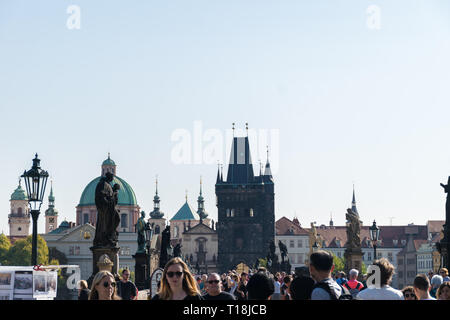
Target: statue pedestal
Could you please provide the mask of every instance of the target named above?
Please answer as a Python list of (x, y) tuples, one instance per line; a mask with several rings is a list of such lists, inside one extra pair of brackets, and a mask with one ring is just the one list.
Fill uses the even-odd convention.
[(118, 252), (120, 249), (120, 247), (109, 247), (111, 248), (103, 247), (95, 247), (89, 247), (93, 254), (93, 273), (89, 279), (91, 282), (94, 277), (100, 270), (98, 263), (101, 257), (106, 254), (112, 262), (111, 270), (109, 270), (115, 277), (117, 281), (119, 278), (119, 257)]
[(351, 249), (346, 249), (345, 254), (344, 252), (345, 262), (345, 270), (347, 274), (352, 269), (357, 269), (361, 275), (363, 259), (362, 258), (363, 254), (361, 248), (353, 248)]
[(135, 285), (137, 286), (138, 290), (149, 289), (150, 279), (150, 259), (149, 255), (145, 252), (136, 252), (136, 254), (132, 256), (135, 260)]

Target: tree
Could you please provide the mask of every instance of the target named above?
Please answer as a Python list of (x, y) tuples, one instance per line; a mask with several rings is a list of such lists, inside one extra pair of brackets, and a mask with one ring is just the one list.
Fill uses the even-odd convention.
[(337, 257), (334, 253), (330, 253), (333, 255), (334, 272), (346, 271), (345, 270), (345, 262), (343, 258), (341, 258)]
[(2, 233), (1, 235), (0, 233), (0, 265), (8, 265), (8, 259), (7, 261), (9, 251), (11, 246), (11, 243), (8, 237)]
[[(24, 266), (31, 265), (32, 239), (32, 234), (25, 239), (22, 239), (15, 242), (11, 247), (8, 254), (8, 264), (16, 266)], [(37, 264), (47, 265), (49, 257), (49, 252), (46, 241), (39, 235), (37, 237)]]

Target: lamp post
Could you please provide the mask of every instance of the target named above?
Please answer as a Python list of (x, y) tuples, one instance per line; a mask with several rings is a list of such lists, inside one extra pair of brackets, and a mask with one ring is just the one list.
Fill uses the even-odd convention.
[(374, 219), (373, 225), (369, 228), (370, 233), (370, 237), (373, 245), (374, 251), (374, 262), (376, 259), (376, 252), (377, 242), (379, 238), (380, 229), (376, 226), (376, 223)]
[(36, 154), (33, 160), (33, 164), (31, 169), (27, 171), (25, 170), (23, 175), (20, 177), (23, 177), (25, 181), (25, 185), (32, 217), (33, 222), (32, 245), (32, 260), (31, 258), (32, 265), (37, 265), (37, 227), (38, 219), (40, 212), (41, 205), (44, 197), (47, 180), (49, 176), (48, 172), (41, 169), (40, 164), (40, 159), (38, 159), (38, 155)]

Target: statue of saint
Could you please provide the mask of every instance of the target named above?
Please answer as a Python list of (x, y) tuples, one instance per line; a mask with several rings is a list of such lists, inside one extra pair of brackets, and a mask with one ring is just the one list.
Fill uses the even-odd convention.
[(445, 193), (447, 193), (446, 206), (446, 223), (450, 223), (450, 176), (449, 176), (447, 185), (441, 184), (443, 183), (439, 184), (444, 188)]
[(347, 246), (351, 248), (360, 248), (361, 244), (360, 235), (361, 222), (359, 219), (359, 215), (351, 210), (352, 209), (347, 209), (346, 217), (347, 221)]
[(145, 218), (145, 212), (143, 211), (142, 210), (141, 215), (136, 224), (136, 231), (138, 235), (137, 239), (138, 245), (137, 253), (138, 252), (145, 252), (146, 237), (145, 236), (146, 225)]
[(282, 259), (282, 263), (284, 263), (285, 259), (287, 256), (288, 251), (286, 245), (279, 240), (278, 246), (279, 246), (280, 251)]
[(112, 188), (110, 183), (113, 181), (114, 175), (108, 171), (103, 178), (101, 178), (96, 187), (95, 194), (95, 202), (97, 209), (97, 217), (95, 237), (93, 242), (94, 246), (105, 247), (117, 247), (118, 235), (117, 229), (120, 222), (120, 218), (119, 211), (116, 207), (118, 200), (118, 194), (120, 187), (117, 183)]
[(166, 226), (162, 233), (161, 245), (160, 258), (160, 268), (164, 268), (166, 264), (171, 258), (169, 254), (169, 250), (171, 249), (170, 238), (170, 226)]
[(181, 257), (182, 253), (181, 255), (181, 249), (182, 245), (179, 243), (177, 243), (174, 248), (173, 252), (173, 256), (176, 257)]

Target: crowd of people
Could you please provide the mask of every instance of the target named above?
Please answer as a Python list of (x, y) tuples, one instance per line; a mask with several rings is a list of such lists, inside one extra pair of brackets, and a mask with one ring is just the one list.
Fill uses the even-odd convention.
[[(379, 271), (378, 284), (368, 284), (368, 275), (361, 275), (357, 269), (351, 269), (347, 275), (343, 272), (334, 272), (333, 256), (328, 251), (320, 250), (311, 254), (307, 272), (294, 272), (289, 274), (285, 272), (278, 272), (273, 275), (264, 267), (248, 272), (239, 273), (234, 270), (221, 274), (213, 273), (194, 276), (185, 262), (180, 258), (173, 258), (166, 264), (158, 288), (158, 292), (147, 298), (151, 300), (450, 300), (450, 280), (447, 269), (441, 268), (438, 274), (418, 274), (415, 278), (413, 284), (400, 290), (391, 287), (392, 278), (395, 272), (394, 266), (384, 257), (373, 262)], [(137, 300), (137, 287), (129, 280), (130, 272), (126, 268), (122, 273), (122, 279), (116, 283), (114, 277), (110, 272), (104, 271), (99, 272), (94, 278), (90, 289), (88, 289), (86, 281), (80, 281), (79, 294), (79, 300)]]

